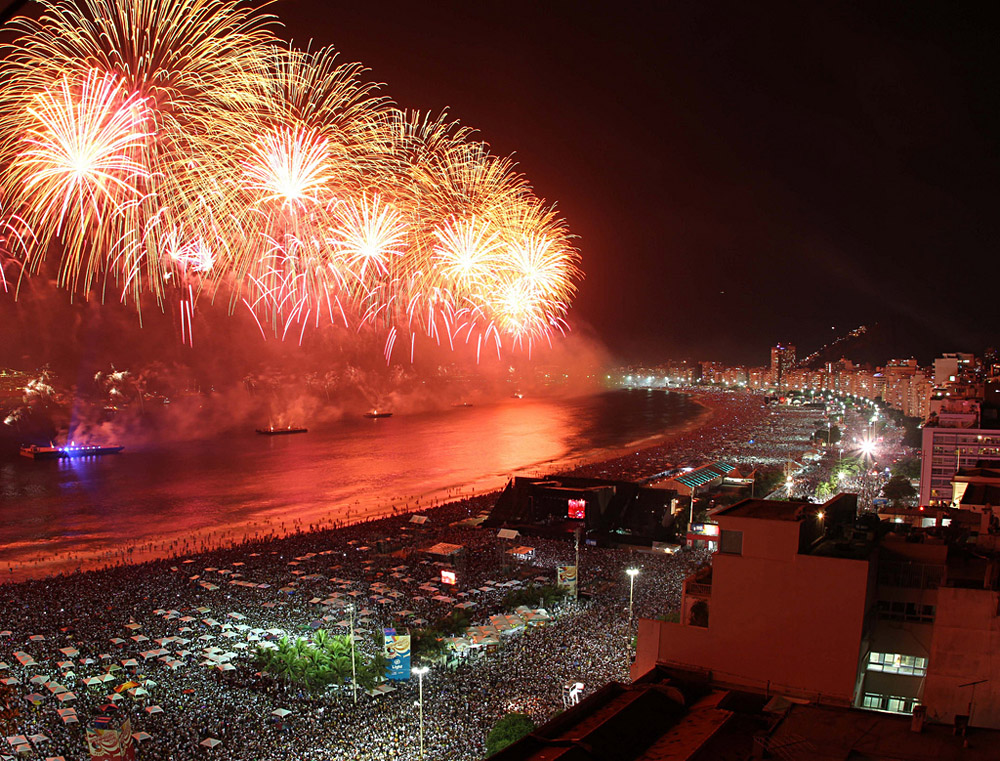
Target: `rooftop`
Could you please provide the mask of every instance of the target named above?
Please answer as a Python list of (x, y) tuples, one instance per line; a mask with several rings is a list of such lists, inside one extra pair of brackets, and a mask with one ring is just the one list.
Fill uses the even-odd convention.
[(713, 518), (727, 517), (750, 518), (761, 520), (780, 521), (800, 521), (806, 516), (822, 511), (822, 505), (805, 502), (756, 499), (745, 499), (733, 505), (716, 510), (713, 514)]
[(810, 705), (792, 705), (784, 719), (767, 739), (767, 744), (775, 757), (790, 761), (850, 761), (865, 759), (892, 759), (900, 761), (935, 761), (942, 759), (969, 761), (982, 761), (995, 758), (1000, 732), (978, 729), (969, 732), (967, 747), (963, 737), (955, 735), (950, 726), (925, 724), (922, 732), (911, 732), (911, 718), (878, 712)]
[(736, 468), (734, 464), (723, 461), (718, 461), (705, 465), (675, 477), (674, 481), (690, 488), (697, 488), (714, 480), (724, 476)]

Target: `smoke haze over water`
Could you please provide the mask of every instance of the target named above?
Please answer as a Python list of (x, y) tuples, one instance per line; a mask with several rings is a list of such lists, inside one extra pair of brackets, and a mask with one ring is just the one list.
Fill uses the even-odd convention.
[(0, 322), (4, 327), (0, 351), (0, 367), (12, 367), (39, 378), (39, 368), (48, 368), (45, 378), (53, 393), (1, 399), (0, 438), (9, 453), (13, 442), (71, 438), (77, 441), (178, 441), (208, 437), (232, 429), (268, 425), (309, 425), (357, 415), (374, 408), (405, 414), (500, 399), (517, 392), (534, 396), (568, 396), (594, 391), (608, 361), (606, 351), (583, 330), (553, 340), (552, 346), (535, 346), (530, 353), (505, 347), (499, 360), (494, 346), (483, 347), (477, 362), (475, 345), (437, 346), (425, 337), (418, 337), (411, 365), (409, 340), (398, 341), (389, 366), (384, 359), (385, 332), (309, 324), (300, 336), (296, 325), (284, 339), (262, 330), (241, 304), (231, 315), (225, 299), (202, 300), (195, 311), (193, 345), (183, 344), (177, 315), (147, 308), (140, 321), (131, 306), (110, 301), (74, 299), (50, 282), (35, 278), (23, 281), (20, 294), (0, 292)]

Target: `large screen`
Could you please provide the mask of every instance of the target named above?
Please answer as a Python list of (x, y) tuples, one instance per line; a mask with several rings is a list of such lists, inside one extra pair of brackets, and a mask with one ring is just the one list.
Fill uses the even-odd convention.
[(572, 519), (585, 519), (586, 501), (581, 499), (572, 499), (568, 501), (568, 517)]

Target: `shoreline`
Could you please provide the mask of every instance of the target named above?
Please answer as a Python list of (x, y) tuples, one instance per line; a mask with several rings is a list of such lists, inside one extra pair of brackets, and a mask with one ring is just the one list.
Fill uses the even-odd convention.
[(135, 542), (123, 542), (110, 548), (45, 556), (42, 543), (36, 558), (7, 563), (7, 569), (1, 569), (0, 587), (13, 586), (23, 582), (52, 579), (79, 573), (94, 572), (160, 561), (176, 560), (198, 554), (235, 549), (246, 545), (347, 528), (391, 517), (427, 512), (500, 491), (512, 475), (574, 474), (582, 469), (611, 466), (628, 458), (650, 456), (707, 427), (718, 418), (725, 405), (722, 401), (698, 390), (671, 391), (684, 394), (702, 409), (691, 419), (670, 431), (622, 446), (602, 450), (578, 457), (565, 456), (540, 467), (528, 467), (512, 474), (485, 476), (470, 484), (440, 488), (407, 497), (401, 505), (399, 498), (366, 505), (339, 506), (285, 520), (263, 516), (247, 523), (218, 525), (206, 531), (158, 537)]

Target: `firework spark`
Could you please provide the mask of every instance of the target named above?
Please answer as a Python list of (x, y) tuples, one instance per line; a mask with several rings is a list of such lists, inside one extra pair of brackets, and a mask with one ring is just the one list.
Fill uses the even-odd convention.
[(270, 30), (274, 20), (235, 0), (44, 0), (40, 19), (17, 18), (9, 25), (17, 34), (0, 65), (0, 189), (2, 248), (35, 273), (48, 251), (59, 252), (62, 285), (89, 295), (99, 279), (113, 279), (138, 307), (141, 295), (150, 291), (162, 308), (169, 299), (179, 311), (183, 341), (192, 343), (193, 314), (199, 294), (227, 289), (232, 303), (249, 307), (258, 325), (283, 337), (325, 322), (366, 325), (386, 332), (386, 359), (405, 335), (412, 359), (419, 334), (439, 344), (474, 343), (525, 345), (567, 330), (566, 317), (579, 277), (578, 255), (564, 222), (536, 196), (510, 159), (495, 156), (469, 129), (448, 118), (398, 110), (367, 78), (361, 64), (340, 62), (334, 49), (300, 50), (282, 45)]

